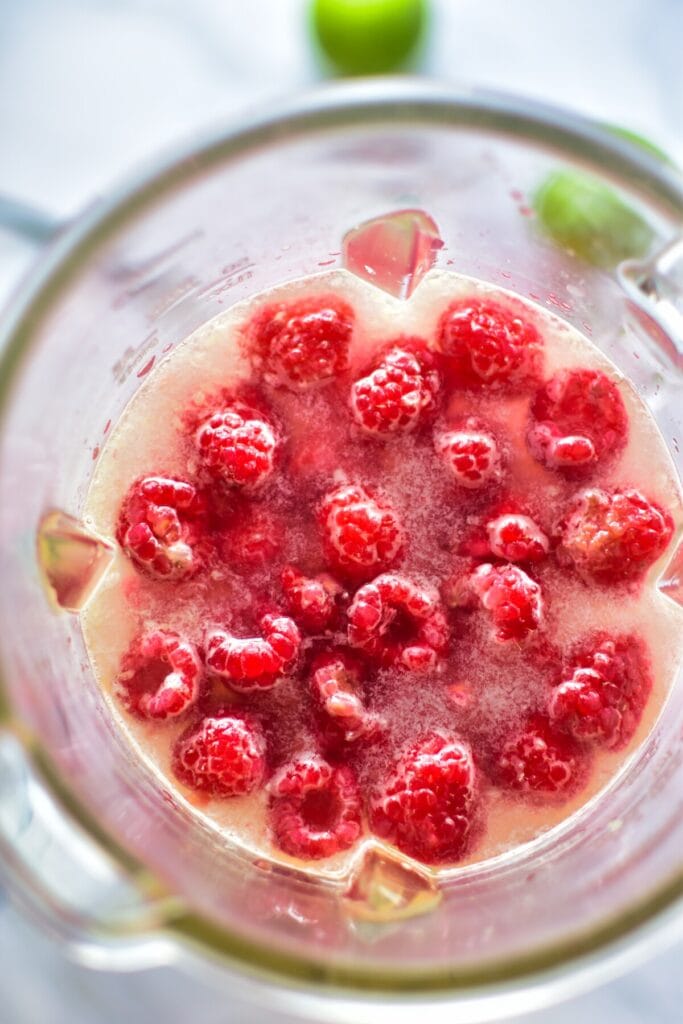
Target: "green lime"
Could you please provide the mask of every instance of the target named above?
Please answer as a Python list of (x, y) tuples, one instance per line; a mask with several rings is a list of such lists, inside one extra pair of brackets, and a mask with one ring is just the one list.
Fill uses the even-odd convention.
[(427, 0), (314, 0), (311, 11), (313, 30), (323, 51), (341, 73), (350, 75), (379, 74), (401, 68), (414, 52), (422, 35), (427, 18)]
[(649, 248), (653, 237), (653, 231), (644, 219), (611, 189), (596, 178), (573, 171), (556, 171), (548, 176), (535, 194), (534, 205), (541, 228), (557, 245), (569, 250), (588, 263), (604, 268), (612, 268), (624, 259), (643, 256)]

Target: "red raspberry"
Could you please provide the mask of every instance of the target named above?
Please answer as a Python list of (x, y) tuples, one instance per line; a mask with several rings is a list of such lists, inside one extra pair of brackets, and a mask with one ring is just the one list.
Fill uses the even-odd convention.
[(571, 510), (561, 525), (561, 544), (557, 554), (562, 562), (573, 564), (580, 574), (608, 584), (628, 580), (633, 581), (640, 577), (663, 553), (673, 534), (673, 521), (669, 513), (637, 491), (629, 489), (604, 490), (592, 487), (579, 493)]
[(282, 586), (287, 602), (289, 612), (302, 629), (314, 634), (323, 632), (331, 626), (336, 614), (336, 597), (342, 590), (331, 577), (321, 576), (313, 578), (306, 576), (290, 564), (282, 572)]
[(347, 651), (322, 653), (313, 663), (310, 683), (312, 695), (326, 720), (325, 738), (330, 746), (339, 747), (362, 739), (366, 741), (376, 738), (382, 727), (381, 721), (367, 710), (358, 692), (361, 684), (360, 665)]
[(435, 450), (441, 457), (459, 485), (469, 489), (478, 489), (500, 474), (501, 460), (499, 448), (495, 438), (477, 419), (469, 418), (460, 429), (444, 431), (436, 434), (434, 440)]
[(581, 471), (592, 468), (600, 462), (612, 457), (625, 446), (628, 433), (628, 417), (619, 389), (602, 371), (589, 369), (562, 370), (544, 384), (536, 394), (531, 407), (531, 422), (527, 437), (530, 450), (536, 459), (550, 468), (566, 471)]
[(405, 534), (396, 512), (382, 501), (369, 493), (364, 487), (351, 485), (338, 487), (326, 495), (321, 505), (320, 514), (326, 556), (331, 566), (343, 576), (352, 580), (368, 579), (380, 572), (394, 566), (400, 560), (405, 543)]
[(172, 770), (181, 783), (198, 791), (207, 793), (214, 797), (225, 798), (246, 795), (262, 787), (266, 765), (266, 742), (259, 724), (248, 715), (237, 715), (226, 711), (213, 714), (190, 726), (175, 742), (172, 754)]
[(635, 733), (652, 688), (651, 668), (644, 643), (637, 637), (632, 635), (613, 638), (602, 635), (591, 639), (576, 656), (568, 678), (554, 689), (549, 703), (550, 718), (561, 728), (579, 740), (588, 740), (612, 750), (617, 750), (627, 745)]
[(502, 644), (511, 641), (522, 642), (541, 625), (544, 615), (544, 606), (540, 586), (515, 564), (497, 565), (483, 563), (470, 573), (469, 584), (485, 610), (490, 612), (495, 629), (494, 639)]
[(525, 383), (537, 376), (542, 358), (542, 340), (536, 328), (509, 308), (493, 301), (471, 298), (457, 301), (448, 307), (441, 317), (437, 329), (437, 346), (446, 358), (445, 364), (448, 377), (454, 385), (468, 388), (486, 385), (499, 386)]
[(117, 529), (117, 538), (129, 557), (150, 575), (158, 578), (180, 580), (193, 575), (202, 565), (206, 555), (204, 544), (206, 529), (206, 506), (204, 498), (193, 485), (179, 479), (162, 477), (147, 477), (134, 482), (122, 504)]
[(434, 361), (425, 344), (418, 339), (409, 339), (403, 344), (397, 344), (384, 353), (375, 369), (352, 385), (350, 397), (350, 408), (354, 420), (365, 433), (386, 439), (394, 434), (411, 432), (435, 410), (441, 386), (440, 376), (434, 365)]
[(240, 402), (236, 402), (227, 408), (213, 412), (198, 429), (195, 436), (195, 442), (202, 463), (214, 478), (231, 487), (253, 490), (264, 483), (273, 472), (277, 440), (272, 425), (258, 412)]
[(428, 864), (456, 861), (466, 854), (472, 834), (475, 816), (477, 783), (475, 767), (469, 747), (460, 739), (432, 733), (410, 747), (393, 766), (388, 776), (372, 794), (369, 809), (371, 827), (377, 835), (394, 843), (404, 853)]
[(545, 558), (549, 549), (549, 539), (532, 518), (526, 515), (510, 513), (501, 515), (488, 521), (486, 527), (491, 551), (495, 556), (511, 562), (539, 561)]
[(255, 352), (263, 361), (265, 377), (269, 382), (297, 390), (322, 385), (343, 373), (347, 366), (348, 350), (354, 324), (354, 313), (350, 306), (334, 296), (328, 296), (268, 307), (256, 317), (251, 329)]
[(276, 518), (264, 509), (253, 505), (238, 510), (220, 536), (219, 545), (221, 555), (226, 564), (235, 572), (242, 573), (271, 564), (281, 552), (283, 541), (283, 526)]
[(504, 788), (526, 793), (552, 793), (568, 799), (587, 782), (590, 762), (585, 750), (570, 737), (558, 731), (542, 716), (536, 715), (529, 720), (521, 731), (505, 742), (492, 767), (492, 775), (495, 782)]
[(361, 799), (355, 775), (349, 767), (333, 767), (318, 755), (310, 753), (300, 755), (281, 769), (270, 782), (270, 817), (275, 841), (284, 852), (302, 859), (318, 859), (328, 857), (352, 846), (361, 834)]
[(592, 440), (584, 435), (563, 435), (558, 427), (551, 423), (532, 424), (527, 433), (527, 440), (530, 451), (535, 458), (549, 468), (575, 475), (593, 468), (598, 460), (596, 448)]
[(134, 640), (123, 658), (114, 686), (114, 692), (128, 712), (142, 718), (161, 720), (179, 717), (196, 704), (204, 671), (194, 645), (183, 640), (176, 634), (159, 630), (153, 630)]
[(348, 610), (348, 642), (360, 648), (384, 666), (392, 665), (414, 671), (427, 671), (434, 667), (449, 643), (449, 627), (444, 612), (435, 596), (406, 577), (393, 574), (384, 574), (359, 589)]
[(206, 665), (211, 672), (224, 680), (232, 690), (242, 693), (258, 692), (272, 688), (282, 676), (292, 669), (299, 654), (301, 639), (296, 625), (292, 619), (268, 614), (261, 621), (262, 637), (239, 638), (221, 630), (216, 630), (209, 634), (207, 641)]

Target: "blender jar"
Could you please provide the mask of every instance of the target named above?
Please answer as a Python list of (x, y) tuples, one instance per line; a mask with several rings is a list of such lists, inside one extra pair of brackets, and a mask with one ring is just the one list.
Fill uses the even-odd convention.
[[(2, 567), (0, 654), (0, 843), (8, 885), (13, 895), (86, 964), (132, 968), (168, 961), (217, 966), (234, 987), (242, 977), (251, 997), (325, 1020), (375, 1020), (380, 1006), (405, 1021), (427, 1002), (438, 1020), (483, 1020), (544, 1004), (625, 966), (641, 955), (644, 935), (680, 935), (683, 831), (683, 680), (674, 687), (650, 735), (609, 787), (559, 828), (510, 854), (464, 868), (441, 885), (429, 870), (411, 870), (375, 851), (345, 881), (319, 881), (253, 858), (198, 825), (189, 812), (135, 756), (113, 722), (91, 669), (74, 609), (109, 561), (107, 548), (81, 532), (78, 521), (93, 468), (106, 434), (155, 362), (206, 320), (253, 293), (341, 263), (341, 238), (355, 225), (405, 207), (423, 210), (437, 223), (443, 243), (435, 262), (539, 301), (589, 335), (631, 380), (656, 420), (679, 469), (683, 412), (682, 228), (683, 183), (675, 171), (587, 121), (531, 104), (403, 80), (339, 86), (198, 145), (85, 214), (56, 240), (3, 317), (6, 352), (0, 378), (0, 535)], [(556, 169), (583, 170), (616, 190), (647, 226), (647, 253), (617, 268), (593, 266), (545, 238), (530, 214), (528, 196)], [(80, 559), (84, 589), (54, 604), (45, 590), (44, 573), (58, 580), (60, 558)], [(671, 599), (683, 603), (680, 550), (659, 583)]]

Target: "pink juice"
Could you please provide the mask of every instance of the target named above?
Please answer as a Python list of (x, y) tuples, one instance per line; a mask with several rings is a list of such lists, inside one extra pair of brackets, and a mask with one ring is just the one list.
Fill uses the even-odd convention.
[(595, 346), (569, 324), (529, 301), (457, 274), (431, 270), (408, 299), (396, 299), (346, 271), (332, 271), (282, 286), (234, 307), (197, 330), (151, 372), (106, 441), (88, 495), (84, 524), (113, 545), (113, 561), (80, 616), (94, 670), (135, 756), (195, 812), (199, 823), (259, 856), (321, 875), (338, 876), (373, 843), (436, 870), (453, 870), (509, 852), (558, 826), (606, 788), (650, 730), (676, 674), (683, 612), (657, 586), (682, 520), (681, 491), (664, 442), (637, 393)]

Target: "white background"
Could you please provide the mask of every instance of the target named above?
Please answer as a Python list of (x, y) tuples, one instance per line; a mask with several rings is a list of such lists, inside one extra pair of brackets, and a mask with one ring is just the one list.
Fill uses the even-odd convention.
[[(0, 0), (0, 194), (17, 196), (64, 219), (163, 148), (250, 107), (314, 83), (321, 76), (306, 35), (305, 0)], [(430, 75), (508, 90), (579, 109), (601, 120), (621, 123), (651, 138), (683, 163), (683, 0), (437, 0), (432, 34), (423, 65)], [(52, 945), (19, 921), (9, 906), (0, 903), (0, 1024), (200, 1024), (265, 1023), (263, 1016), (167, 969), (129, 976), (96, 974), (66, 963)], [(683, 1020), (682, 944), (621, 980), (556, 1009), (524, 1018), (524, 1024), (572, 1024), (581, 1019), (608, 1024), (678, 1024)], [(0, 229), (0, 294), (5, 294), (33, 254), (28, 247)]]

